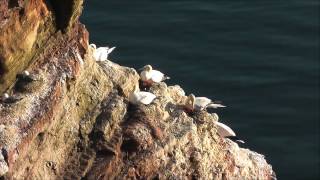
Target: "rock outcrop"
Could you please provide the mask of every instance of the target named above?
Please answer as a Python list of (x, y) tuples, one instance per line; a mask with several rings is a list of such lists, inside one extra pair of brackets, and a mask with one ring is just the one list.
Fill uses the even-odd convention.
[[(164, 83), (154, 84), (149, 90), (157, 95), (157, 99), (149, 105), (133, 106), (128, 101), (128, 96), (138, 82), (139, 76), (134, 69), (121, 66), (110, 61), (96, 62), (92, 57), (92, 49), (88, 47), (88, 33), (83, 25), (79, 23), (78, 18), (81, 13), (82, 0), (2, 0), (0, 6), (0, 93), (6, 92), (17, 99), (15, 103), (0, 102), (0, 176), (5, 179), (275, 179), (274, 172), (262, 155), (240, 147), (235, 143), (218, 135), (214, 122), (219, 120), (218, 115), (203, 111), (190, 116), (184, 112), (183, 105), (186, 99), (185, 92), (178, 86), (168, 86)], [(35, 77), (34, 81), (28, 82), (17, 81), (16, 75), (26, 69)]]

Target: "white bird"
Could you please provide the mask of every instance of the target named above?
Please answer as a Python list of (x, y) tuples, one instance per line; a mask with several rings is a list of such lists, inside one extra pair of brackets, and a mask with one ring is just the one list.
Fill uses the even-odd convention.
[(108, 55), (117, 47), (110, 47), (112, 48), (106, 47), (101, 47), (97, 48), (95, 44), (90, 44), (89, 46), (94, 49), (93, 56), (96, 61), (104, 61), (108, 60)]
[(169, 79), (171, 78), (167, 76), (161, 72), (157, 70), (153, 70), (151, 65), (145, 65), (142, 69), (141, 67), (142, 72), (140, 73), (140, 77), (141, 79), (144, 83), (144, 85), (151, 85), (153, 83), (158, 83), (167, 79)]
[(228, 126), (224, 124), (219, 122), (215, 122), (216, 126), (217, 124), (217, 129), (218, 133), (221, 137), (225, 137), (236, 136), (235, 132)]
[(140, 104), (144, 104), (147, 105), (151, 103), (156, 97), (155, 95), (149, 92), (141, 91), (140, 91), (138, 86), (135, 86), (135, 90), (129, 95), (129, 102), (136, 105)]
[(244, 141), (238, 138), (233, 130), (228, 126), (224, 124), (219, 122), (215, 122), (215, 123), (217, 127), (217, 131), (220, 136), (224, 138), (228, 138), (228, 139), (244, 144), (242, 143), (246, 143)]
[(189, 111), (193, 112), (194, 110), (201, 111), (199, 110), (204, 110), (208, 108), (215, 108), (226, 107), (226, 106), (214, 102), (210, 99), (206, 97), (195, 97), (195, 95), (194, 94), (190, 94), (187, 99), (186, 105), (186, 109)]

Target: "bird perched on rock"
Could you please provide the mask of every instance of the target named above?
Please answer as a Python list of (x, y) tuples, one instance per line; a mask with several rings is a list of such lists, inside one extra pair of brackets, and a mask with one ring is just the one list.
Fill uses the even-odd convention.
[(152, 66), (150, 65), (145, 65), (144, 67), (139, 70), (142, 70), (140, 74), (140, 78), (143, 83), (144, 86), (150, 86), (154, 83), (158, 83), (167, 79), (169, 79), (171, 78), (167, 76), (161, 72), (157, 70), (153, 70)]
[(224, 138), (227, 138), (233, 140), (237, 142), (244, 143), (244, 141), (237, 138), (235, 132), (228, 126), (224, 124), (219, 122), (215, 122), (215, 123), (217, 127), (217, 131), (220, 136)]
[(4, 93), (2, 97), (1, 96), (1, 100), (0, 102), (2, 103), (11, 104), (16, 102), (22, 99), (22, 97), (15, 96), (11, 96), (7, 93)]
[(141, 91), (140, 91), (138, 86), (136, 85), (134, 90), (129, 96), (129, 102), (136, 105), (140, 104), (144, 104), (147, 105), (151, 103), (156, 97), (155, 95), (149, 92)]
[(223, 105), (218, 103), (213, 102), (212, 100), (206, 97), (195, 97), (195, 95), (194, 94), (190, 94), (187, 99), (185, 106), (185, 110), (188, 112), (200, 111), (205, 110), (208, 108), (214, 108), (227, 107)]
[(101, 47), (97, 48), (95, 44), (90, 44), (89, 46), (94, 49), (93, 56), (96, 61), (104, 61), (108, 60), (108, 55), (117, 47), (110, 47), (112, 48), (106, 47)]
[(219, 122), (215, 122), (216, 126), (217, 126), (218, 134), (222, 137), (236, 136), (235, 132), (228, 126), (224, 124)]

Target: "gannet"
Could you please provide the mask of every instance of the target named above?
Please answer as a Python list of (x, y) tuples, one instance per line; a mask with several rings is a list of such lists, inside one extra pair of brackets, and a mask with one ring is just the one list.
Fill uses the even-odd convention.
[(145, 65), (144, 67), (139, 70), (143, 70), (142, 71), (140, 74), (140, 78), (143, 83), (143, 85), (148, 86), (149, 86), (153, 83), (158, 83), (167, 79), (169, 79), (171, 78), (165, 75), (161, 72), (157, 70), (153, 70), (151, 65)]
[(228, 126), (224, 124), (219, 122), (215, 122), (215, 123), (217, 126), (217, 130), (219, 135), (222, 137), (236, 136), (235, 132)]
[(194, 94), (190, 94), (187, 99), (186, 103), (185, 108), (188, 112), (199, 111), (204, 110), (208, 108), (213, 108), (226, 107), (226, 106), (214, 102), (210, 99), (205, 97), (195, 97), (195, 95)]
[(230, 139), (240, 143), (245, 143), (244, 141), (237, 138), (235, 132), (228, 126), (224, 124), (219, 122), (215, 122), (215, 123), (217, 127), (217, 131), (218, 133), (221, 137)]
[(108, 55), (117, 47), (110, 47), (112, 48), (106, 47), (101, 47), (97, 48), (95, 44), (90, 44), (89, 46), (94, 49), (93, 56), (96, 61), (104, 61), (108, 60)]
[(134, 90), (129, 96), (129, 102), (133, 104), (136, 104), (137, 105), (142, 103), (143, 104), (147, 105), (151, 103), (156, 97), (155, 95), (149, 92), (141, 91), (140, 91), (138, 86), (136, 85)]
[(14, 103), (22, 99), (23, 98), (15, 96), (11, 96), (7, 93), (4, 93), (1, 99), (1, 102), (9, 104)]

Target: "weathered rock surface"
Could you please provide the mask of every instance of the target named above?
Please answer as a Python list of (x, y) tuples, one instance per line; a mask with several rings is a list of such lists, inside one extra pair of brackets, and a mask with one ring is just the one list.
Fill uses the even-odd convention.
[[(218, 136), (214, 122), (218, 120), (218, 115), (205, 112), (201, 112), (191, 116), (184, 112), (182, 106), (186, 99), (183, 89), (178, 86), (168, 86), (164, 83), (153, 85), (150, 90), (159, 97), (151, 104), (135, 106), (129, 104), (128, 97), (140, 78), (134, 69), (121, 66), (110, 61), (97, 63), (92, 58), (92, 51), (88, 46), (88, 34), (85, 28), (77, 21), (81, 11), (82, 0), (53, 1), (35, 0), (2, 0), (0, 6), (0, 92), (6, 92), (21, 99), (14, 103), (0, 103), (0, 176), (5, 179), (271, 179), (275, 178), (271, 167), (261, 155), (246, 149), (240, 148), (236, 143)], [(16, 80), (16, 75), (27, 68), (36, 78), (32, 83), (22, 83)]]

